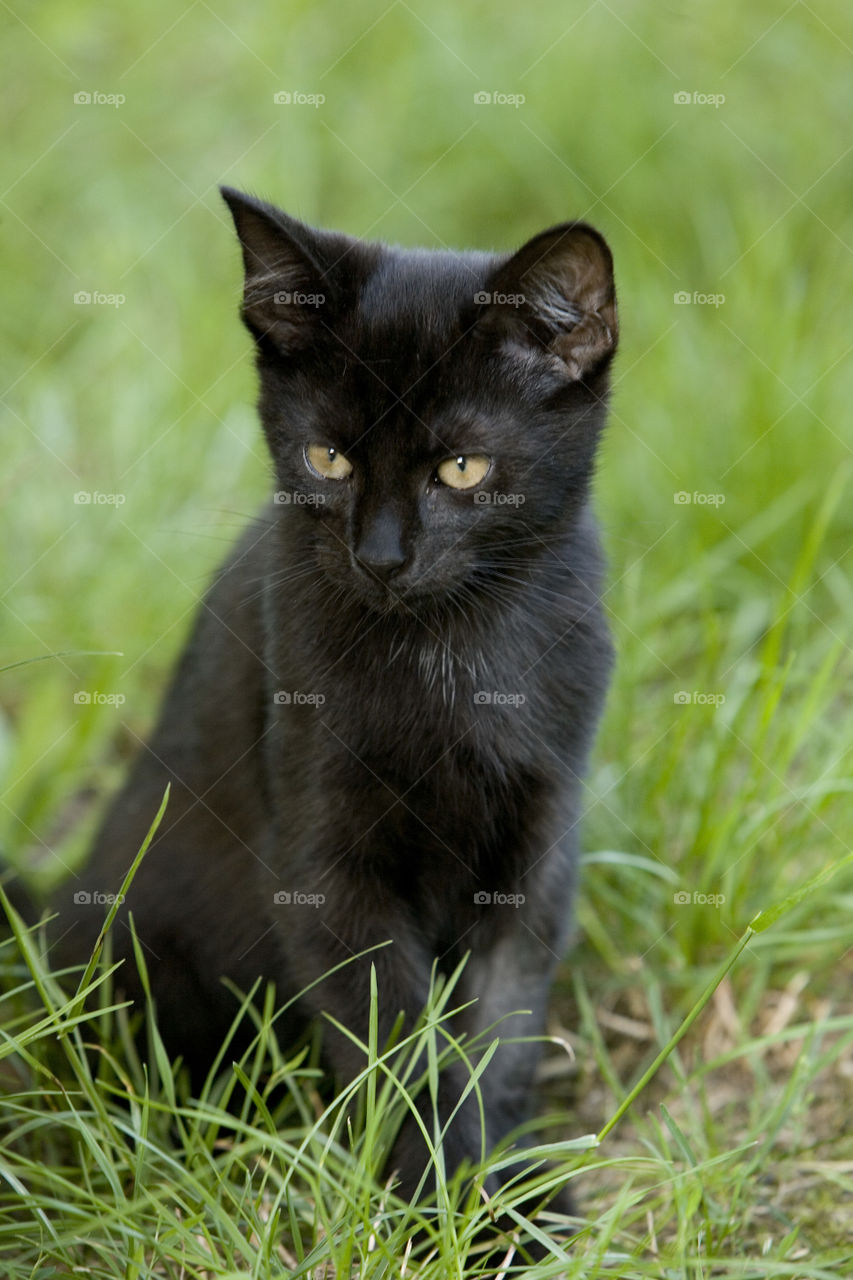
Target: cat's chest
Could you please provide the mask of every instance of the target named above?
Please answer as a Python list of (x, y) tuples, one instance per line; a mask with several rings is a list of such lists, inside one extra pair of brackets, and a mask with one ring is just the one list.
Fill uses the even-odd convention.
[(557, 616), (545, 619), (516, 608), (488, 618), (457, 620), (456, 627), (411, 616), (331, 617), (307, 637), (294, 614), (271, 637), (268, 664), (282, 693), (272, 711), (291, 759), (300, 769), (310, 766), (345, 779), (358, 761), (369, 773), (405, 790), (461, 746), (477, 776), (505, 777), (558, 747), (559, 725), (574, 720), (569, 681), (559, 677), (568, 655)]
[(516, 649), (472, 643), (462, 646), (438, 634), (414, 638), (402, 637), (361, 657), (327, 681), (329, 695), (322, 709), (324, 727), (363, 760), (382, 760), (383, 772), (392, 767), (402, 783), (420, 776), (440, 759), (462, 747), (470, 758), (480, 761), (478, 767), (503, 771), (511, 761), (528, 759), (533, 738), (530, 730), (540, 692), (538, 679), (523, 676), (524, 667), (529, 664), (525, 654)]
[(475, 687), (482, 683), (490, 666), (489, 658), (483, 650), (472, 644), (463, 647), (437, 633), (413, 639), (403, 637), (387, 645), (387, 654), (379, 658), (379, 670), (402, 697), (413, 700), (424, 709), (429, 708), (432, 714), (440, 716), (455, 709), (459, 711), (469, 702)]

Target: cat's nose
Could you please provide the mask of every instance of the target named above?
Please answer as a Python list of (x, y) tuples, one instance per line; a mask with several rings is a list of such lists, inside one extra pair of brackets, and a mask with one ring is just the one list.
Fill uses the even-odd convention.
[(364, 530), (355, 550), (356, 558), (368, 572), (384, 579), (390, 578), (401, 569), (406, 562), (406, 554), (402, 544), (402, 531), (400, 522), (396, 515), (386, 507), (380, 510)]
[(384, 580), (389, 579), (393, 576), (401, 569), (405, 562), (405, 557), (389, 559), (369, 560), (359, 557), (360, 561), (370, 573)]

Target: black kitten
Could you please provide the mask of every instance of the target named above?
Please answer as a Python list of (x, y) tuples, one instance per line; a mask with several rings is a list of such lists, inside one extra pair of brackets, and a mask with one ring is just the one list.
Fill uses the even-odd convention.
[[(367, 1039), (369, 963), (377, 965), (383, 1044), (401, 1009), (411, 1023), (425, 1003), (433, 960), (447, 973), (470, 951), (459, 1000), (475, 1000), (457, 1030), (473, 1034), (516, 1010), (532, 1010), (501, 1023), (503, 1036), (540, 1034), (552, 975), (566, 944), (576, 858), (581, 782), (608, 678), (612, 652), (599, 601), (600, 555), (588, 497), (617, 331), (611, 256), (602, 237), (585, 223), (563, 224), (538, 235), (514, 255), (401, 250), (308, 228), (269, 205), (225, 188), (246, 265), (243, 319), (256, 342), (261, 418), (275, 468), (277, 493), (212, 583), (165, 700), (158, 727), (105, 819), (87, 878), (101, 892), (116, 892), (170, 781), (172, 800), (128, 898), (148, 963), (166, 1047), (201, 1073), (208, 1067), (238, 1007), (221, 977), (247, 991), (258, 976), (274, 980), (282, 1003), (348, 957), (390, 939), (386, 946), (314, 986), (282, 1033), (287, 1036), (324, 1011)], [(484, 1074), (487, 1149), (526, 1118), (537, 1055), (534, 1046), (503, 1044)], [(75, 902), (71, 886), (58, 901), (62, 959), (82, 963), (95, 941), (104, 909)], [(427, 1161), (416, 1123), (405, 1123), (391, 1157), (402, 1195), (412, 1195)], [(480, 1119), (473, 1103), (459, 1112), (444, 1143), (448, 1168), (481, 1153)], [(364, 1058), (342, 1034), (325, 1033), (331, 1069), (346, 1079), (363, 1069)], [(128, 994), (139, 997), (129, 932), (120, 915), (113, 933)], [(466, 1083), (465, 1071), (446, 1071), (438, 1107), (446, 1121)]]

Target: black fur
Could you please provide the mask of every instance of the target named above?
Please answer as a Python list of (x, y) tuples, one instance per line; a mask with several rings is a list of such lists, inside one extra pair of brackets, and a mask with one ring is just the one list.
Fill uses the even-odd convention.
[[(144, 946), (166, 1045), (200, 1073), (208, 1067), (237, 1007), (221, 976), (246, 991), (258, 976), (275, 980), (282, 1001), (366, 946), (393, 940), (369, 958), (377, 966), (384, 1039), (401, 1009), (411, 1021), (424, 1004), (433, 959), (447, 972), (470, 950), (460, 998), (477, 999), (458, 1029), (474, 1032), (513, 1010), (532, 1010), (502, 1025), (505, 1035), (541, 1033), (551, 977), (567, 943), (584, 770), (608, 678), (612, 652), (598, 599), (601, 564), (588, 496), (617, 335), (611, 257), (601, 235), (582, 223), (561, 225), (536, 237), (514, 255), (399, 250), (309, 229), (270, 206), (225, 188), (242, 246), (246, 275), (243, 317), (256, 342), (262, 421), (275, 469), (277, 495), (246, 533), (207, 593), (164, 703), (159, 724), (105, 818), (85, 881), (92, 893), (116, 891), (171, 780), (169, 809), (113, 931), (128, 992), (138, 997), (124, 912), (131, 907)], [(535, 1047), (503, 1045), (485, 1073), (487, 1148), (527, 1117), (537, 1056)], [(287, 1037), (324, 1010), (367, 1038), (368, 960), (316, 984), (282, 1032)], [(96, 938), (104, 907), (72, 902), (76, 882), (56, 900), (61, 958), (82, 963)], [(435, 478), (439, 463), (460, 454), (489, 456), (492, 470), (473, 492), (447, 488)], [(404, 1127), (390, 1162), (409, 1196), (423, 1171), (426, 1153), (413, 1123)], [(449, 1167), (480, 1154), (479, 1120), (473, 1105), (456, 1118), (444, 1151)], [(346, 480), (323, 479), (307, 466), (303, 450), (315, 443), (339, 450), (354, 468)], [(331, 1068), (348, 1078), (363, 1067), (363, 1058), (342, 1035), (325, 1033)], [(443, 1078), (441, 1110), (450, 1115), (465, 1079), (450, 1069)]]

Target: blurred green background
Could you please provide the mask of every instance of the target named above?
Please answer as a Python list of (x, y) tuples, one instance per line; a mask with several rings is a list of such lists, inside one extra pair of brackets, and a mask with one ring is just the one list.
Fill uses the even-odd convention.
[[(3, 342), (3, 662), (11, 663), (68, 650), (120, 651), (121, 657), (63, 656), (0, 674), (0, 839), (6, 854), (46, 883), (81, 858), (99, 807), (153, 718), (165, 678), (210, 573), (268, 488), (269, 467), (255, 419), (250, 344), (238, 321), (239, 251), (216, 185), (224, 181), (268, 198), (310, 223), (408, 244), (512, 248), (552, 222), (586, 217), (606, 233), (616, 260), (623, 335), (597, 498), (612, 570), (607, 599), (619, 648), (619, 669), (590, 784), (586, 847), (635, 858), (627, 893), (624, 862), (592, 862), (581, 916), (589, 940), (616, 973), (627, 948), (672, 971), (724, 949), (754, 911), (847, 849), (850, 827), (851, 401), (851, 10), (847, 4), (623, 3), (349, 3), (87, 5), (48, 0), (4, 7)], [(808, 903), (776, 943), (775, 960), (810, 947), (828, 981), (850, 923), (842, 884), (816, 920)], [(726, 895), (723, 909), (673, 907), (676, 887)], [(75, 502), (77, 494), (119, 495), (115, 501)]]

